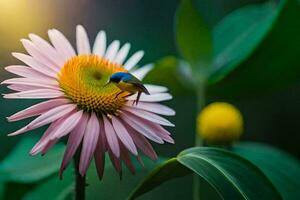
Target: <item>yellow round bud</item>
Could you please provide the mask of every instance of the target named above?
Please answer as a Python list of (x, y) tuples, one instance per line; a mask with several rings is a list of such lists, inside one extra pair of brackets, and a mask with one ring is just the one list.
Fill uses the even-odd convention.
[(232, 105), (227, 103), (216, 102), (209, 105), (202, 110), (199, 114), (197, 120), (197, 130), (200, 135), (203, 139), (205, 141), (209, 143), (217, 144), (221, 144), (233, 142), (233, 141), (238, 139), (242, 133), (243, 129), (243, 119), (241, 114), (239, 110)]

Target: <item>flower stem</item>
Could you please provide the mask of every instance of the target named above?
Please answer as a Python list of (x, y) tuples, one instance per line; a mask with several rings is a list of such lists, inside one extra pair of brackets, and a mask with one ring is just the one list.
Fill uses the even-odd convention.
[(85, 193), (86, 181), (86, 177), (81, 175), (79, 171), (80, 154), (80, 150), (79, 152), (78, 150), (74, 157), (74, 163), (76, 183), (75, 184), (75, 200), (85, 200)]
[[(197, 114), (201, 111), (205, 104), (205, 81), (201, 81), (198, 83), (197, 92)], [(195, 174), (194, 176), (193, 187), (193, 199), (195, 200), (199, 200), (200, 198), (200, 193), (201, 183), (200, 178), (199, 176)], [(195, 141), (195, 145), (196, 147), (201, 146), (203, 146), (203, 142), (200, 136), (197, 132), (197, 128), (196, 126)], [(197, 121), (196, 124), (197, 126)]]
[[(200, 113), (205, 104), (205, 85), (206, 84), (202, 83), (197, 87), (197, 114), (199, 114), (199, 111)], [(195, 147), (200, 146), (204, 145), (203, 144), (203, 142), (200, 136), (197, 131), (198, 131), (196, 126), (195, 141)], [(197, 126), (197, 122), (196, 120), (196, 124)]]

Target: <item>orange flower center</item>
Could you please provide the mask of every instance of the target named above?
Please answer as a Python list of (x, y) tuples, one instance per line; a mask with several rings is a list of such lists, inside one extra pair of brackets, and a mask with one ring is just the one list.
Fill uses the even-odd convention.
[(88, 112), (92, 112), (107, 114), (114, 114), (125, 104), (126, 100), (124, 96), (128, 95), (126, 93), (122, 93), (122, 95), (116, 96), (121, 90), (113, 84), (105, 85), (108, 81), (111, 75), (116, 72), (127, 72), (127, 70), (120, 65), (113, 63), (106, 59), (100, 57), (96, 55), (79, 55), (68, 60), (64, 65), (58, 75), (59, 84), (64, 93), (65, 93), (66, 97), (70, 99), (81, 109)]

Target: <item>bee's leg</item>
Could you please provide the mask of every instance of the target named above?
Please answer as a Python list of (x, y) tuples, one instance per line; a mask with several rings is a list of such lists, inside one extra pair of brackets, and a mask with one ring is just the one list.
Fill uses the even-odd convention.
[(121, 91), (118, 93), (117, 94), (115, 97), (116, 98), (125, 91)]
[(124, 98), (130, 97), (131, 96), (135, 94), (136, 93), (131, 93), (123, 97)]
[(137, 106), (138, 103), (142, 92), (138, 92), (137, 97), (135, 101), (133, 101), (133, 106), (134, 104), (135, 102)]

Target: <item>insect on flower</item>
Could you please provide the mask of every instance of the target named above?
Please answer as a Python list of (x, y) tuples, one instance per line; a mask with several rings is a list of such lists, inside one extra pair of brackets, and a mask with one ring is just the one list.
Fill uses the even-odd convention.
[(138, 103), (138, 102), (142, 93), (142, 92), (148, 95), (150, 95), (149, 91), (146, 88), (141, 81), (132, 75), (133, 74), (122, 72), (116, 72), (118, 73), (114, 73), (110, 78), (109, 81), (106, 85), (110, 83), (115, 83), (118, 88), (122, 90), (122, 91), (117, 94), (116, 97), (117, 97), (125, 92), (129, 92), (129, 94), (125, 96), (128, 97), (136, 93), (137, 93), (137, 97), (133, 104), (136, 102), (137, 105)]
[[(114, 80), (115, 72), (130, 74), (141, 81), (153, 67), (152, 63), (138, 68), (137, 64), (143, 56), (144, 51), (138, 51), (125, 61), (131, 45), (127, 43), (120, 48), (120, 42), (116, 39), (106, 48), (106, 35), (104, 31), (99, 32), (91, 49), (87, 33), (83, 27), (79, 25), (76, 32), (77, 53), (62, 33), (55, 29), (48, 30), (51, 44), (35, 34), (29, 34), (30, 40), (26, 39), (21, 40), (29, 55), (18, 53), (12, 54), (26, 65), (14, 65), (4, 68), (8, 71), (20, 77), (5, 80), (2, 84), (17, 92), (4, 95), (6, 99), (47, 99), (43, 102), (38, 103), (7, 118), (11, 122), (31, 117), (37, 117), (24, 127), (8, 135), (18, 135), (43, 126), (49, 125), (44, 134), (30, 152), (33, 156), (39, 153), (44, 154), (63, 137), (68, 136), (68, 140), (60, 171), (60, 176), (81, 145), (79, 168), (80, 174), (84, 177), (93, 156), (99, 177), (103, 177), (105, 152), (107, 152), (116, 170), (120, 173), (122, 160), (133, 173), (135, 170), (131, 162), (130, 152), (142, 163), (140, 156), (141, 152), (150, 158), (154, 160), (158, 157), (147, 139), (160, 144), (165, 142), (174, 143), (169, 132), (161, 126), (175, 126), (161, 115), (170, 116), (175, 114), (174, 110), (157, 102), (169, 100), (173, 97), (168, 93), (166, 87), (147, 84), (134, 84), (144, 88), (136, 91), (117, 84), (105, 85), (109, 79)], [(149, 93), (149, 95), (140, 94), (129, 96), (135, 91)], [(134, 100), (139, 100), (138, 104), (133, 104)]]

